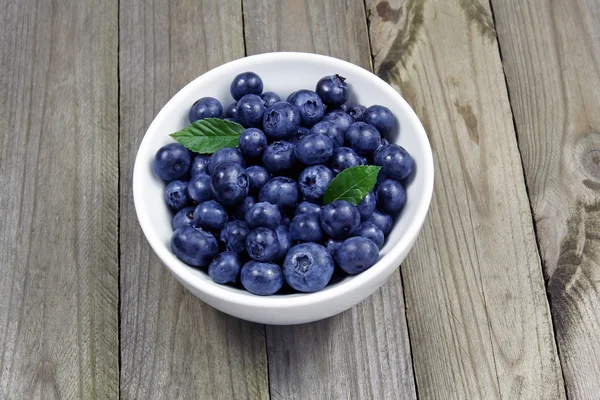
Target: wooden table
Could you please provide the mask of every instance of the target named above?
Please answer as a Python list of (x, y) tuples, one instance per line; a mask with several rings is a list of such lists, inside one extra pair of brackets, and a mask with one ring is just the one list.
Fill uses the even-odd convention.
[[(600, 0), (400, 0), (392, 1), (242, 0), (4, 0), (0, 12), (0, 399), (268, 399), (600, 399)], [(312, 324), (282, 327), (253, 324), (219, 313), (185, 291), (161, 265), (139, 230), (132, 201), (131, 178), (136, 149), (154, 115), (175, 92), (204, 71), (245, 55), (286, 49), (333, 55), (374, 71), (404, 95), (423, 121), (434, 150), (436, 177), (432, 206), (420, 238), (400, 270), (375, 295), (341, 315)]]

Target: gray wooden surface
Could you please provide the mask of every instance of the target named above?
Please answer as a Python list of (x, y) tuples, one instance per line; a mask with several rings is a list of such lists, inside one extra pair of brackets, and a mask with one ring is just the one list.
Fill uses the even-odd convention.
[[(58, 1), (6, 0), (0, 4), (0, 328), (0, 399), (401, 399), (600, 399), (599, 203), (600, 171), (600, 0), (390, 0), (284, 0), (142, 0)], [(142, 235), (135, 216), (130, 183), (137, 146), (158, 110), (186, 83), (211, 68), (245, 55), (282, 50), (316, 52), (342, 58), (375, 72), (403, 94), (423, 121), (434, 150), (436, 177), (433, 203), (421, 236), (401, 269), (377, 293), (347, 312), (317, 323), (286, 327), (260, 326), (221, 314), (191, 295), (162, 267)]]

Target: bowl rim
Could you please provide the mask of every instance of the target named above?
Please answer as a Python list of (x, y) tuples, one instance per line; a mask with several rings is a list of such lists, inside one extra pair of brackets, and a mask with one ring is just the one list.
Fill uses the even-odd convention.
[[(349, 294), (361, 287), (377, 285), (379, 276), (391, 268), (400, 268), (395, 262), (409, 251), (417, 237), (425, 220), (430, 204), (433, 192), (434, 168), (432, 149), (423, 125), (412, 108), (400, 94), (386, 82), (366, 69), (343, 60), (328, 56), (310, 53), (294, 52), (273, 52), (249, 56), (237, 59), (218, 66), (204, 73), (187, 84), (181, 89), (163, 106), (146, 131), (137, 152), (133, 172), (133, 196), (137, 219), (148, 242), (163, 264), (182, 282), (209, 296), (231, 304), (268, 310), (297, 307), (320, 304)], [(419, 167), (423, 172), (424, 194), (405, 232), (390, 250), (375, 265), (363, 272), (339, 283), (316, 292), (266, 296), (261, 296), (205, 280), (194, 275), (193, 268), (179, 260), (162, 242), (150, 225), (146, 204), (140, 196), (142, 183), (140, 177), (148, 172), (147, 165), (142, 165), (141, 154), (147, 153), (151, 143), (148, 133), (157, 128), (175, 107), (191, 86), (198, 86), (227, 70), (232, 74), (250, 68), (253, 63), (276, 62), (282, 58), (300, 63), (315, 61), (326, 61), (333, 65), (339, 65), (371, 80), (375, 86), (399, 103), (406, 112), (405, 118), (411, 120), (411, 124), (416, 128), (414, 134), (420, 137), (418, 141), (425, 160)]]

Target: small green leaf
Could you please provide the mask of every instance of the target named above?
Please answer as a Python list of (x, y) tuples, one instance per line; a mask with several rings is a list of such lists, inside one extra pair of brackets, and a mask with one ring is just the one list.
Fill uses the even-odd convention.
[(325, 205), (337, 200), (346, 200), (357, 206), (371, 190), (372, 191), (376, 183), (378, 174), (381, 167), (369, 165), (371, 166), (357, 166), (346, 169), (341, 172), (331, 181), (326, 190), (324, 196), (324, 203)]
[(244, 129), (242, 126), (234, 122), (229, 121), (216, 118), (207, 118), (196, 121), (184, 129), (170, 135), (178, 142), (190, 150), (202, 154), (211, 154), (225, 147), (237, 147), (240, 135)]

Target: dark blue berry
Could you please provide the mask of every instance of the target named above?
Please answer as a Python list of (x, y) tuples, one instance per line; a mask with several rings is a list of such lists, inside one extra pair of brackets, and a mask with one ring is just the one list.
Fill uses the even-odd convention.
[(268, 202), (279, 207), (280, 210), (287, 210), (295, 208), (296, 205), (299, 199), (299, 192), (297, 184), (295, 180), (285, 177), (276, 177), (267, 182), (261, 189), (259, 193), (259, 201), (264, 202)]
[(256, 193), (272, 178), (270, 173), (262, 166), (252, 166), (247, 168), (246, 169), (246, 174), (248, 177), (249, 184), (249, 188), (251, 192)]
[(343, 242), (343, 240), (338, 240), (331, 238), (329, 238), (325, 243), (327, 249), (333, 257), (335, 255), (335, 251), (340, 247)]
[(169, 183), (166, 187), (164, 193), (164, 197), (167, 204), (172, 210), (177, 211), (191, 204), (192, 204), (192, 200), (189, 196), (188, 191), (188, 181), (175, 180)]
[(346, 144), (354, 150), (357, 154), (364, 155), (368, 155), (374, 152), (381, 145), (381, 135), (374, 126), (363, 122), (356, 122), (351, 125), (345, 133), (345, 138)]
[(349, 107), (347, 112), (354, 120), (355, 121), (363, 121), (363, 115), (367, 108), (366, 107), (362, 105), (357, 104)]
[(346, 200), (337, 200), (323, 207), (320, 215), (321, 225), (324, 231), (330, 236), (335, 239), (344, 239), (351, 236), (360, 224), (360, 215), (356, 207)]
[(272, 140), (289, 140), (296, 134), (300, 124), (300, 114), (297, 107), (287, 102), (277, 102), (272, 105), (265, 113), (262, 121), (263, 125), (263, 129), (268, 138)]
[(280, 267), (276, 264), (253, 261), (249, 261), (243, 266), (240, 274), (241, 282), (245, 289), (251, 293), (258, 295), (271, 295), (277, 292), (282, 286), (284, 282), (283, 274)]
[(283, 266), (283, 272), (286, 282), (294, 289), (301, 292), (315, 292), (324, 288), (330, 280), (334, 271), (334, 262), (332, 257), (325, 247), (315, 243), (302, 243), (291, 248), (286, 257)]
[(281, 225), (285, 227), (289, 227), (291, 221), (290, 217), (284, 215), (283, 217), (282, 215)]
[(190, 170), (190, 176), (192, 177), (198, 174), (203, 173), (208, 173), (208, 165), (210, 158), (210, 156), (206, 155), (198, 155), (193, 158), (193, 159), (191, 163)]
[(289, 231), (292, 239), (296, 241), (307, 242), (319, 242), (323, 237), (323, 233), (320, 225), (319, 214), (312, 213), (310, 214), (301, 214), (294, 217), (289, 226)]
[(171, 143), (162, 147), (157, 151), (153, 165), (153, 170), (158, 177), (167, 182), (184, 177), (187, 173), (190, 167), (191, 161), (190, 153), (188, 151), (183, 145), (176, 143)]
[(221, 103), (216, 99), (212, 97), (205, 97), (196, 101), (192, 106), (189, 111), (188, 118), (190, 123), (207, 118), (221, 118), (223, 115), (223, 107)]
[(292, 143), (285, 141), (275, 141), (268, 146), (264, 152), (262, 157), (263, 165), (269, 172), (274, 173), (282, 172), (290, 169), (296, 164), (296, 157), (294, 151), (294, 146)]
[(235, 216), (238, 220), (245, 221), (245, 215), (248, 210), (256, 203), (256, 199), (252, 196), (248, 196), (240, 203), (242, 204), (237, 205), (235, 212)]
[(199, 228), (189, 227), (184, 227), (175, 231), (171, 239), (171, 249), (175, 256), (184, 262), (192, 266), (199, 267), (206, 267), (210, 262), (218, 253), (218, 245), (217, 241), (212, 234)]
[(357, 206), (357, 208), (361, 216), (361, 220), (365, 220), (369, 218), (373, 213), (376, 207), (376, 199), (375, 195), (373, 191), (369, 192)]
[(391, 231), (393, 226), (393, 220), (391, 216), (387, 214), (381, 213), (375, 209), (372, 214), (366, 221), (371, 222), (381, 229), (386, 237)]
[(246, 223), (246, 222), (235, 220), (237, 221), (231, 221), (225, 224), (220, 234), (220, 240), (224, 245), (227, 250), (239, 253), (243, 252), (245, 249), (245, 240), (247, 236), (250, 232), (250, 229)]
[(334, 148), (338, 147), (343, 146), (344, 142), (344, 133), (334, 122), (328, 121), (323, 121), (316, 124), (311, 128), (310, 133), (319, 133), (323, 134), (327, 136), (331, 139)]
[(263, 92), (263, 83), (261, 78), (256, 73), (252, 72), (245, 72), (236, 76), (233, 80), (230, 87), (230, 92), (232, 96), (235, 100), (240, 100), (243, 96), (248, 94), (259, 95)]
[(379, 255), (379, 251), (377, 246), (372, 240), (362, 237), (353, 237), (345, 240), (335, 253), (335, 258), (339, 267), (349, 274), (357, 274), (364, 271), (372, 266), (377, 262)]
[(387, 107), (379, 105), (373, 105), (365, 110), (363, 116), (363, 121), (374, 126), (382, 135), (387, 135), (393, 130), (395, 123), (395, 118), (391, 111)]
[(320, 133), (309, 133), (298, 140), (295, 146), (295, 154), (297, 159), (301, 162), (307, 165), (321, 164), (326, 162), (330, 159), (333, 152), (333, 143), (329, 137)]
[(316, 92), (321, 98), (324, 104), (325, 104), (329, 107), (336, 107), (342, 105), (348, 100), (349, 92), (347, 85), (345, 82), (345, 78), (337, 74), (324, 77), (319, 80), (316, 86)]
[(264, 92), (260, 96), (264, 103), (266, 109), (270, 108), (273, 104), (280, 101), (280, 98), (276, 93), (272, 92)]
[(193, 226), (193, 216), (195, 207), (191, 206), (190, 207), (186, 207), (182, 209), (176, 213), (172, 220), (172, 226), (174, 231), (181, 228), (189, 226)]
[(274, 230), (280, 225), (281, 219), (281, 214), (279, 210), (275, 205), (265, 202), (260, 202), (255, 204), (246, 212), (245, 219), (248, 225), (252, 229), (262, 227), (268, 228)]
[(382, 167), (381, 172), (390, 177), (399, 180), (405, 179), (412, 171), (414, 164), (413, 160), (409, 153), (403, 148), (394, 144), (389, 144), (387, 145), (383, 145), (379, 148), (377, 150), (374, 155), (374, 164)]
[(305, 199), (314, 202), (320, 203), (329, 184), (333, 179), (334, 175), (330, 169), (322, 165), (315, 165), (305, 168), (300, 175), (298, 181), (299, 188)]
[(346, 130), (355, 122), (353, 118), (348, 114), (343, 111), (340, 110), (336, 111), (332, 111), (324, 115), (322, 121), (329, 121), (334, 123), (338, 126), (341, 131), (345, 133)]
[(262, 100), (259, 96), (252, 94), (246, 94), (237, 102), (238, 118), (239, 123), (245, 127), (260, 127), (262, 123), (265, 110), (264, 104)]
[(208, 172), (211, 176), (213, 173), (215, 168), (220, 164), (224, 162), (230, 161), (235, 162), (239, 164), (244, 167), (246, 165), (244, 158), (239, 150), (235, 148), (224, 148), (217, 151), (211, 155), (209, 160), (208, 167)]
[(237, 102), (233, 102), (235, 103), (231, 103), (227, 108), (225, 112), (225, 117), (228, 118), (229, 118), (234, 121), (238, 118)]
[(294, 216), (295, 215), (296, 216), (302, 214), (310, 214), (314, 213), (316, 214), (320, 214), (321, 210), (321, 206), (317, 204), (312, 203), (308, 201), (303, 201), (298, 204), (298, 205), (295, 210)]
[(296, 144), (298, 140), (308, 133), (310, 133), (310, 130), (307, 128), (303, 127), (299, 127), (296, 134), (290, 141), (291, 143)]
[(333, 152), (330, 163), (331, 167), (331, 171), (336, 175), (345, 169), (353, 167), (362, 165), (360, 157), (356, 153), (355, 151), (350, 148), (346, 147), (338, 147), (333, 150)]
[(260, 129), (254, 128), (248, 128), (241, 133), (239, 140), (239, 148), (241, 153), (246, 157), (252, 159), (260, 158), (263, 152), (267, 146), (267, 139), (264, 133)]
[(245, 174), (245, 170), (239, 163), (228, 161), (218, 165), (213, 172), (211, 179), (211, 186), (214, 197), (222, 204), (229, 206), (239, 203), (245, 199), (248, 193), (249, 188), (247, 175)]
[(237, 253), (230, 251), (226, 251), (217, 255), (209, 265), (208, 272), (213, 281), (220, 284), (224, 284), (230, 282), (236, 282), (240, 270), (242, 266), (242, 263)]
[(246, 238), (245, 245), (246, 243), (246, 250), (248, 254), (252, 259), (265, 262), (275, 259), (279, 252), (279, 244), (276, 233), (272, 230), (264, 227), (260, 227), (251, 231)]
[(213, 195), (211, 187), (211, 178), (209, 174), (203, 173), (199, 173), (192, 177), (189, 183), (188, 188), (188, 193), (190, 198), (199, 203), (213, 199)]
[(307, 127), (311, 127), (323, 117), (325, 110), (324, 104), (321, 99), (317, 94), (318, 93), (308, 90), (298, 90), (291, 95), (288, 102), (296, 106), (299, 110), (301, 118), (302, 124)]
[(404, 188), (401, 183), (393, 179), (386, 179), (379, 184), (376, 191), (377, 205), (378, 209), (386, 213), (394, 213), (402, 209), (406, 201), (406, 193)]
[(354, 233), (354, 236), (364, 237), (371, 240), (376, 244), (379, 249), (383, 246), (385, 237), (381, 229), (371, 222), (363, 222), (359, 227)]
[(213, 199), (199, 204), (194, 211), (194, 225), (212, 231), (219, 231), (224, 227), (228, 220), (228, 215), (223, 206)]
[(277, 257), (276, 255), (276, 260), (283, 260), (291, 247), (292, 240), (287, 226), (279, 225), (275, 231), (279, 245), (279, 251)]

